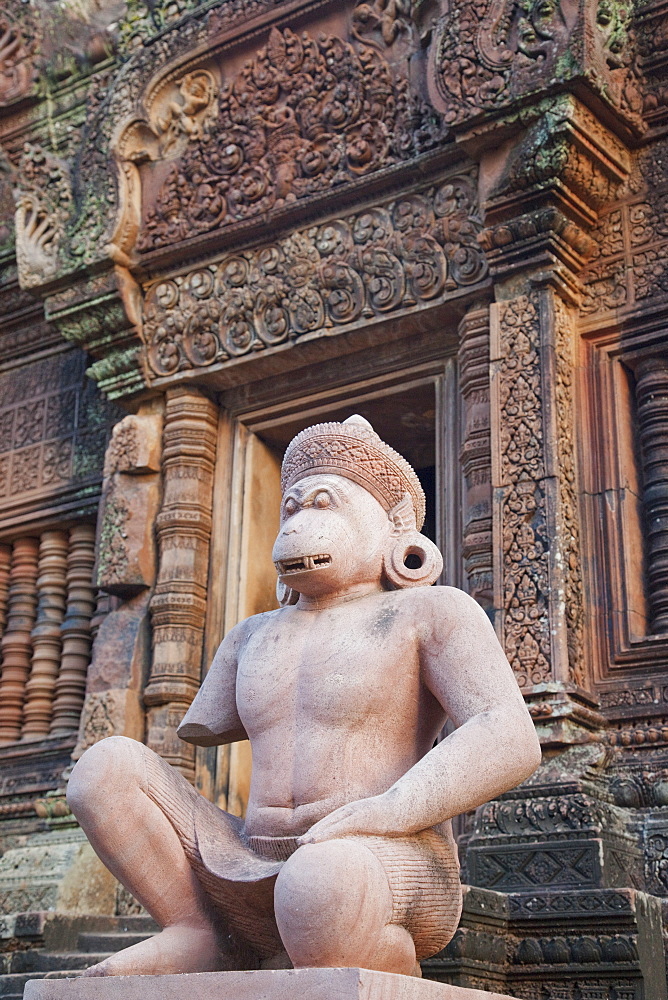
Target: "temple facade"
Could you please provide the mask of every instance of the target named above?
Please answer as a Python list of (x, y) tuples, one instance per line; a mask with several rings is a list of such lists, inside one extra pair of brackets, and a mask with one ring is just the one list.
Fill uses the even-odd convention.
[(224, 633), (243, 617), (276, 607), (272, 544), (278, 522), (281, 457), (290, 438), (307, 425), (359, 413), (417, 469), (428, 499), (427, 533), (445, 554), (442, 582), (468, 590), (490, 614), (543, 742), (544, 764), (525, 785), (457, 821), (466, 902), (460, 929), (447, 949), (423, 965), (428, 977), (534, 1000), (666, 1000), (665, 941), (668, 896), (668, 5), (660, 0), (163, 0), (2, 0), (0, 15), (0, 844), (0, 995), (17, 1000), (27, 978), (82, 969), (117, 938), (151, 930), (141, 909), (96, 860), (63, 799), (69, 770), (88, 746), (114, 733), (144, 741), (223, 807), (242, 815), (251, 771), (248, 744), (194, 751), (175, 732)]

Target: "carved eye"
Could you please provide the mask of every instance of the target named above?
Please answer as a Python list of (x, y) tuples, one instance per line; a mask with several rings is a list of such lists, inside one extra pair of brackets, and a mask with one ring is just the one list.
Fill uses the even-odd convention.
[(298, 508), (298, 504), (294, 499), (290, 497), (285, 501), (284, 508), (285, 513), (287, 516), (291, 516), (297, 512)]
[(321, 509), (329, 507), (331, 503), (331, 499), (328, 493), (324, 492), (319, 492), (315, 497), (313, 503), (314, 507)]

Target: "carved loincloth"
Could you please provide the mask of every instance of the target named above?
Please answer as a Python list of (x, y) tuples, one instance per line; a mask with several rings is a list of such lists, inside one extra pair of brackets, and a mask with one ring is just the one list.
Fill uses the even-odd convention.
[[(199, 794), (182, 775), (143, 745), (147, 793), (169, 819), (210, 905), (233, 938), (234, 950), (247, 953), (248, 947), (262, 960), (283, 952), (283, 947), (274, 917), (273, 894), (275, 879), (283, 864), (298, 848), (296, 838), (247, 836), (241, 819), (225, 812)], [(406, 928), (414, 939), (418, 960), (439, 952), (452, 938), (460, 917), (462, 898), (457, 851), (449, 824), (444, 824), (444, 830), (432, 829), (404, 837), (357, 836), (344, 839), (361, 843), (375, 855), (385, 871), (392, 894), (392, 922)]]

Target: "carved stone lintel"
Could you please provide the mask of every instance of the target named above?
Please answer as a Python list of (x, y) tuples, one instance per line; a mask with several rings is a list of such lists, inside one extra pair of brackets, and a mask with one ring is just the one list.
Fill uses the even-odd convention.
[(62, 652), (60, 670), (56, 684), (50, 733), (57, 736), (78, 729), (86, 682), (86, 675), (90, 657), (90, 622), (95, 609), (95, 591), (91, 583), (94, 560), (95, 530), (93, 525), (82, 524), (70, 529), (69, 550), (67, 565), (67, 609), (61, 629), (62, 639)]
[(7, 623), (0, 645), (2, 653), (2, 670), (0, 678), (0, 743), (13, 742), (20, 739), (25, 688), (30, 670), (31, 644), (31, 631), (34, 625), (37, 603), (37, 582), (39, 542), (37, 538), (26, 537), (16, 540), (13, 546), (8, 604)]
[(643, 492), (647, 545), (647, 590), (652, 618), (652, 628), (655, 633), (668, 633), (668, 356), (642, 359), (635, 367), (637, 412), (643, 471)]
[(51, 721), (53, 698), (60, 665), (62, 642), (61, 627), (66, 607), (66, 584), (67, 562), (69, 540), (66, 531), (45, 531), (40, 538), (39, 567), (37, 584), (38, 596), (37, 620), (32, 632), (33, 655), (30, 676), (26, 686), (22, 738), (38, 738), (48, 735)]
[(489, 382), (489, 306), (470, 309), (459, 325), (459, 383), (463, 401), (463, 415), (464, 437), (460, 457), (465, 482), (463, 537), (464, 568), (468, 579), (468, 591), (486, 609), (493, 605), (492, 506)]
[(166, 403), (163, 460), (163, 501), (157, 524), (160, 557), (158, 579), (151, 605), (153, 632), (153, 664), (144, 697), (148, 710), (148, 745), (190, 778), (194, 778), (194, 750), (177, 738), (175, 730), (200, 685), (203, 632), (205, 616), (214, 468), (218, 414), (216, 406), (196, 390), (179, 387), (168, 391)]

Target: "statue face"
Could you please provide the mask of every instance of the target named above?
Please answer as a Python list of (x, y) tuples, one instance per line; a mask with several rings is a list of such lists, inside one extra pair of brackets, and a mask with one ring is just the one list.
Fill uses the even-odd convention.
[(392, 526), (387, 514), (377, 500), (361, 486), (341, 476), (322, 473), (302, 479), (284, 494), (281, 510), (281, 526), (272, 555), (281, 582), (299, 593), (314, 597), (345, 591), (358, 584), (380, 582), (383, 551)]

